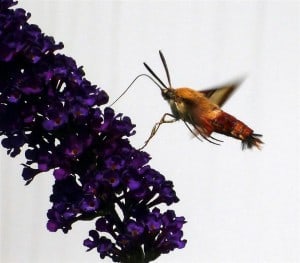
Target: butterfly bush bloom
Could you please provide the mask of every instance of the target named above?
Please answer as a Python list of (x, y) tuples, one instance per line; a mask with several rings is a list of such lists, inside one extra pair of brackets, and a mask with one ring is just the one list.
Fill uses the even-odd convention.
[(89, 250), (96, 249), (101, 258), (109, 257), (115, 262), (151, 262), (163, 253), (167, 253), (176, 248), (183, 248), (187, 241), (182, 239), (182, 227), (185, 222), (185, 218), (176, 216), (173, 210), (161, 211), (156, 205), (163, 204), (170, 205), (179, 201), (173, 188), (173, 183), (148, 165), (150, 157), (147, 153), (134, 149), (127, 138), (135, 133), (130, 118), (116, 113), (110, 107), (104, 107), (108, 100), (108, 96), (104, 90), (100, 89), (85, 79), (82, 67), (78, 67), (73, 59), (57, 52), (64, 44), (55, 42), (53, 38), (43, 34), (38, 26), (27, 22), (31, 15), (21, 8), (14, 9), (10, 8), (17, 3), (12, 0), (0, 0), (0, 127), (1, 143), (11, 157), (16, 157), (24, 147), (26, 159), (22, 175), (27, 185), (41, 172), (52, 171), (55, 179), (50, 200), (52, 205), (47, 214), (48, 218), (47, 229), (53, 232), (61, 230), (66, 234), (76, 221), (89, 220), (95, 223), (94, 229), (90, 230), (89, 236), (83, 243)]

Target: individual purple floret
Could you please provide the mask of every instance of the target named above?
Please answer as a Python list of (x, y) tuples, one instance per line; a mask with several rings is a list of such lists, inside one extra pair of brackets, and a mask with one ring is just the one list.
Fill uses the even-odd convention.
[(186, 241), (182, 239), (182, 227), (185, 222), (184, 217), (177, 217), (172, 209), (162, 213), (156, 206), (160, 204), (170, 205), (179, 201), (173, 188), (173, 183), (148, 165), (150, 157), (147, 153), (137, 150), (131, 146), (128, 137), (134, 135), (134, 126), (129, 117), (117, 114), (111, 108), (102, 106), (108, 102), (108, 94), (84, 78), (83, 67), (78, 67), (72, 58), (56, 53), (64, 47), (62, 43), (56, 44), (53, 38), (43, 34), (37, 25), (27, 24), (30, 14), (21, 9), (10, 9), (16, 2), (9, 0), (0, 0), (0, 135), (2, 135), (2, 145), (10, 156), (15, 157), (24, 148), (26, 159), (22, 175), (27, 185), (41, 172), (52, 171), (54, 176), (53, 194), (49, 197), (52, 205), (47, 214), (48, 218), (47, 229), (54, 232), (60, 229), (66, 234), (76, 221), (93, 220), (96, 228), (89, 232), (89, 238), (84, 241), (84, 245), (90, 250), (96, 248), (101, 258), (109, 257), (115, 262), (151, 262), (162, 254), (185, 246)]

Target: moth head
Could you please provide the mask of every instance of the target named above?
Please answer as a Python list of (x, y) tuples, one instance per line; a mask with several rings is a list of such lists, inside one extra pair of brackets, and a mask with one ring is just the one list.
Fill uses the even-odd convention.
[(163, 88), (165, 89), (161, 89), (161, 93), (163, 98), (168, 101), (171, 100), (173, 100), (175, 95), (174, 90), (173, 88)]

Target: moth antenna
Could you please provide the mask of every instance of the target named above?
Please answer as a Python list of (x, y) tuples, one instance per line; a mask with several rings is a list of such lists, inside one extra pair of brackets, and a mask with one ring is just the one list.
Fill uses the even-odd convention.
[(147, 77), (155, 83), (160, 89), (161, 91), (162, 89), (162, 87), (150, 76), (146, 74), (141, 74), (137, 76), (130, 84), (121, 94), (118, 98), (113, 101), (114, 102), (110, 104), (109, 107), (113, 106), (130, 88), (134, 83), (135, 81), (141, 77)]
[[(168, 89), (168, 88), (162, 81), (154, 72), (145, 62), (143, 63), (146, 68), (151, 74), (164, 88)], [(161, 89), (162, 91), (162, 88)]]
[(164, 66), (165, 71), (167, 76), (169, 87), (172, 87), (171, 83), (170, 76), (166, 61), (164, 56), (161, 50), (159, 50), (160, 57)]

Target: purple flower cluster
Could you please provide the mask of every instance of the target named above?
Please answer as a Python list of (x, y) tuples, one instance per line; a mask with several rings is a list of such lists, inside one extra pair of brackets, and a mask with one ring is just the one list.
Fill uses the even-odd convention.
[(96, 224), (95, 229), (90, 231), (90, 237), (83, 242), (89, 250), (96, 248), (101, 258), (109, 257), (115, 262), (150, 262), (162, 254), (177, 248), (183, 248), (187, 242), (182, 239), (182, 226), (185, 222), (184, 217), (177, 217), (172, 209), (162, 213), (156, 206), (162, 204), (170, 205), (179, 201), (173, 188), (173, 183), (148, 165), (150, 157), (147, 153), (137, 150), (130, 145), (128, 137), (134, 134), (134, 126), (129, 118), (120, 114), (115, 114), (112, 108), (101, 108), (108, 100), (108, 95), (85, 79), (83, 69), (77, 66), (73, 59), (55, 52), (63, 47), (62, 43), (56, 44), (53, 38), (43, 34), (37, 25), (29, 24), (27, 21), (31, 15), (22, 9), (10, 9), (17, 3), (12, 0), (0, 0), (0, 131), (2, 146), (6, 148), (9, 155), (13, 157), (19, 154), (24, 146), (26, 159), (22, 175), (28, 185), (39, 173), (52, 170), (55, 180), (50, 200), (53, 204), (47, 215), (48, 219), (47, 228), (53, 232), (60, 229), (66, 234), (71, 228), (73, 223), (82, 220), (94, 220)]

